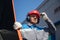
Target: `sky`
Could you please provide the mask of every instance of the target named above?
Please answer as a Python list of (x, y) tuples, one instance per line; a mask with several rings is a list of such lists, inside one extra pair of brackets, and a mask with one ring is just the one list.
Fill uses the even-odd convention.
[(37, 8), (43, 1), (44, 0), (14, 0), (14, 4), (16, 15), (16, 21), (21, 22), (23, 22), (25, 19), (28, 12)]

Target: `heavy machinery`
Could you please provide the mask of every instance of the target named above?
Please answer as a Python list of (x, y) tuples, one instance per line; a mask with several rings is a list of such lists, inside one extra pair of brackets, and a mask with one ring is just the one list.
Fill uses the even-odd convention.
[(0, 40), (23, 40), (18, 38), (20, 38), (19, 34), (19, 30), (14, 30), (13, 27), (14, 22), (16, 21), (14, 8), (14, 2), (13, 4), (14, 0), (0, 0)]

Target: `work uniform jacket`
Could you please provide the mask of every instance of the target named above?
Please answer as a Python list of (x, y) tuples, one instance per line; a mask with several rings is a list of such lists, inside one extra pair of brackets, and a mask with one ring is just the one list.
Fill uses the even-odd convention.
[(45, 20), (46, 24), (47, 22), (48, 27), (37, 26), (33, 24), (27, 23), (28, 24), (23, 24), (22, 29), (20, 30), (22, 34), (24, 40), (55, 40), (55, 28), (51, 21), (49, 21)]

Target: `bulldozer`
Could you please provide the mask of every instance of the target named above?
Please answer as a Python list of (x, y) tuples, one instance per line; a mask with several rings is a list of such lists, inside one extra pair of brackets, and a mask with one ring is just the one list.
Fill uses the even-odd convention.
[(17, 32), (20, 32), (18, 31), (13, 29), (14, 22), (16, 21), (14, 8), (14, 0), (0, 0), (0, 40), (20, 40)]

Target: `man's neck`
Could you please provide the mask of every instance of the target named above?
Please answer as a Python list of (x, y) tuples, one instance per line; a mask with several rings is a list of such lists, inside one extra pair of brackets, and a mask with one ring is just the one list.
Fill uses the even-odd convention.
[(29, 22), (28, 23), (29, 26), (33, 25), (37, 25), (35, 24), (33, 24)]
[(29, 27), (30, 26), (33, 25), (33, 24), (28, 22)]

